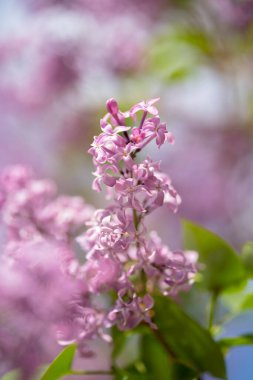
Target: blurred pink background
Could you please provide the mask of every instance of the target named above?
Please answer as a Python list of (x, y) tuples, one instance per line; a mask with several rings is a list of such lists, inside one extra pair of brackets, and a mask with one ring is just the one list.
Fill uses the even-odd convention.
[[(245, 240), (253, 240), (253, 126), (253, 84), (252, 80), (253, 38), (253, 1), (205, 0), (179, 1), (75, 0), (71, 1), (1, 0), (0, 8), (0, 169), (7, 165), (19, 163), (32, 165), (37, 175), (55, 179), (61, 192), (82, 195), (95, 206), (103, 205), (103, 197), (91, 191), (93, 165), (87, 151), (94, 135), (99, 133), (99, 119), (105, 112), (105, 100), (112, 97), (117, 98), (123, 111), (139, 100), (160, 96), (161, 115), (176, 138), (176, 144), (149, 152), (163, 162), (162, 167), (171, 177), (183, 200), (178, 217), (171, 216), (165, 209), (154, 214), (150, 220), (150, 225), (160, 229), (162, 237), (174, 248), (180, 246), (180, 217), (188, 218), (210, 228), (223, 236), (239, 250)], [(104, 355), (100, 355), (102, 368), (108, 360)], [(108, 348), (101, 348), (104, 353)]]

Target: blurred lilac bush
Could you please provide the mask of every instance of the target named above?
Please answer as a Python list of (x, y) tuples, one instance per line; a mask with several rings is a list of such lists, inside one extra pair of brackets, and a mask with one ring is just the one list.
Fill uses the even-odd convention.
[[(68, 275), (69, 267), (75, 259), (71, 244), (75, 231), (91, 216), (92, 208), (84, 203), (82, 199), (77, 197), (57, 196), (55, 183), (48, 180), (37, 180), (29, 169), (23, 166), (15, 166), (4, 169), (1, 176), (1, 225), (3, 235), (1, 261), (1, 318), (0, 331), (1, 349), (0, 353), (1, 373), (11, 369), (22, 368), (22, 378), (27, 379), (40, 364), (50, 359), (57, 351), (55, 336), (56, 332), (56, 325), (69, 322), (74, 314), (77, 303), (81, 296), (80, 284)], [(29, 355), (31, 349), (33, 357)]]

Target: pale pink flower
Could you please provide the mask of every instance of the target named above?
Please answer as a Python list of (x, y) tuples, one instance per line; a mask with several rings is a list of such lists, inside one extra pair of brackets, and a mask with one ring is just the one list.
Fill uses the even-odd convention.
[(143, 111), (150, 114), (155, 116), (158, 115), (158, 109), (152, 105), (154, 104), (160, 100), (160, 98), (156, 98), (147, 101), (143, 101), (133, 106), (130, 110), (130, 114), (131, 116), (135, 115), (138, 111)]

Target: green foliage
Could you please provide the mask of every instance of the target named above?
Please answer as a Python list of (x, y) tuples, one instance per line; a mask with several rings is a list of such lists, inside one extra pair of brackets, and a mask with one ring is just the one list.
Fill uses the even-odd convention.
[(116, 346), (116, 350), (114, 347), (112, 359), (114, 363), (118, 366), (123, 367), (131, 365), (137, 362), (140, 355), (139, 350), (140, 334), (139, 334), (134, 330), (125, 332), (120, 331), (118, 332), (118, 336), (123, 336), (122, 341), (117, 340)]
[(252, 293), (247, 295), (246, 295), (242, 302), (240, 306), (240, 311), (244, 311), (253, 309), (253, 295)]
[(180, 293), (180, 305), (185, 312), (187, 314), (191, 317), (201, 325), (205, 327), (207, 326), (208, 319), (207, 312), (210, 308), (210, 293), (202, 288), (200, 288), (195, 282), (189, 291)]
[(140, 326), (135, 329), (127, 331), (120, 331), (115, 327), (113, 327), (112, 332), (113, 342), (112, 359), (113, 367), (115, 375), (115, 380), (133, 380), (142, 379), (148, 380), (148, 375), (144, 364), (142, 361), (142, 356), (140, 344), (142, 335), (143, 337), (147, 332), (146, 326)]
[(175, 363), (172, 368), (171, 380), (197, 380), (198, 378), (198, 376), (194, 370), (190, 369), (190, 368), (178, 363)]
[(115, 325), (112, 329), (113, 346), (112, 353), (112, 361), (114, 362), (124, 349), (128, 336), (129, 335), (125, 332), (123, 332), (119, 331), (117, 327)]
[(196, 371), (178, 362), (170, 356), (164, 347), (154, 334), (149, 331), (149, 333), (144, 334), (141, 341), (141, 358), (147, 372), (147, 379), (154, 380), (152, 379), (161, 380), (191, 380), (196, 378)]
[(219, 293), (232, 286), (239, 284), (247, 278), (247, 276), (242, 261), (240, 257), (228, 243), (220, 237), (214, 233), (196, 224), (194, 224), (188, 221), (183, 221), (183, 229), (184, 245), (187, 250), (196, 250), (199, 254), (199, 263), (203, 266), (200, 271), (201, 272), (200, 283), (203, 287), (214, 293)]
[(156, 39), (150, 51), (150, 71), (160, 78), (164, 82), (177, 82), (185, 79), (195, 71), (196, 65), (196, 52), (193, 51), (192, 48), (180, 43), (169, 33), (168, 35), (164, 35)]
[(246, 278), (246, 280), (236, 286), (232, 287), (230, 287), (219, 296), (219, 301), (218, 308), (219, 316), (224, 319), (230, 318), (235, 315), (241, 312), (244, 301), (248, 298), (249, 294), (248, 280)]
[(222, 353), (217, 343), (212, 338), (209, 332), (202, 327), (183, 312), (177, 304), (168, 298), (162, 297), (157, 297), (155, 305), (155, 323), (159, 326), (158, 337), (167, 349), (167, 353), (171, 355), (176, 360), (180, 362), (187, 367), (191, 368), (198, 373), (208, 372), (214, 376), (224, 379), (226, 379), (226, 372), (224, 360)]
[(64, 376), (72, 373), (72, 365), (76, 350), (76, 344), (75, 346), (74, 344), (67, 347), (63, 350), (61, 352), (51, 364), (41, 378), (41, 380), (55, 380), (59, 379)]
[(172, 38), (179, 43), (184, 44), (191, 47), (191, 48), (200, 53), (207, 55), (211, 55), (214, 51), (214, 47), (213, 42), (210, 36), (206, 34), (203, 30), (183, 27), (184, 28), (177, 28), (173, 34), (172, 33)]
[(160, 36), (155, 39), (150, 51), (150, 69), (165, 82), (177, 82), (186, 79), (191, 75), (197, 71), (199, 65), (205, 60), (215, 57), (217, 53), (217, 48), (216, 43), (212, 36), (202, 29), (197, 27), (181, 25), (170, 25), (169, 28), (163, 32)]
[(144, 364), (147, 371), (151, 376), (157, 380), (163, 380), (172, 378), (172, 361), (164, 348), (159, 342), (154, 335), (149, 334), (145, 334), (142, 338), (141, 343), (141, 347), (142, 359)]
[[(12, 370), (1, 377), (1, 380), (19, 380), (22, 378), (23, 378), (20, 370), (18, 369), (14, 370)], [(39, 366), (35, 371), (29, 378), (31, 380), (36, 380), (40, 379), (42, 374), (45, 372), (46, 368), (46, 366)]]
[(242, 256), (242, 260), (246, 271), (249, 277), (253, 277), (253, 242), (246, 242), (243, 247), (242, 250), (241, 254)]
[(7, 373), (2, 377), (1, 376), (1, 380), (19, 380), (20, 378), (20, 372), (17, 370), (13, 370)]
[[(172, 358), (168, 353), (164, 346), (157, 337), (153, 330), (146, 325), (142, 325), (134, 329), (131, 334), (128, 332), (113, 332), (113, 336), (123, 336), (121, 342), (117, 337), (114, 341), (114, 346), (120, 345), (120, 350), (114, 348), (113, 371), (115, 374), (115, 380), (131, 380), (140, 379), (151, 380), (155, 379), (158, 380), (191, 380), (196, 378), (196, 371), (180, 363), (178, 359)], [(128, 356), (128, 349), (122, 346), (122, 341), (126, 342), (126, 346), (129, 345), (129, 340), (135, 336), (139, 336), (138, 345), (139, 343), (138, 355), (136, 355), (134, 360), (129, 361), (127, 357), (128, 364), (121, 366), (119, 360), (121, 356)]]
[(152, 380), (146, 372), (142, 373), (135, 367), (137, 366), (131, 366), (124, 369), (118, 369), (120, 368), (115, 369), (115, 374), (114, 379), (117, 380)]
[(248, 345), (252, 345), (253, 343), (253, 334), (246, 334), (236, 337), (222, 338), (224, 339), (219, 340), (219, 344), (222, 348), (222, 349), (226, 351), (230, 348), (237, 346)]

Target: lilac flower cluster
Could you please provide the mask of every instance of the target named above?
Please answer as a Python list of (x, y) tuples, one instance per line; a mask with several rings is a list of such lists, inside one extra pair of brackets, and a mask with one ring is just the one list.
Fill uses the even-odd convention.
[(17, 165), (12, 167), (7, 167), (2, 173), (0, 180), (0, 202), (1, 206), (2, 220), (6, 228), (7, 237), (9, 242), (32, 241), (38, 241), (44, 238), (52, 238), (64, 242), (70, 242), (71, 238), (75, 233), (88, 219), (93, 211), (92, 207), (84, 203), (82, 197), (57, 196), (57, 189), (55, 183), (50, 180), (39, 180), (35, 178), (32, 172), (29, 168)]
[[(162, 243), (156, 232), (149, 233), (145, 225), (146, 216), (166, 203), (175, 212), (181, 201), (168, 176), (160, 171), (160, 162), (154, 162), (149, 158), (137, 163), (136, 157), (153, 139), (159, 148), (166, 142), (173, 142), (173, 138), (160, 119), (155, 104), (158, 99), (139, 103), (126, 112), (121, 112), (115, 100), (111, 99), (107, 103), (108, 112), (101, 121), (102, 133), (95, 138), (90, 149), (96, 169), (93, 188), (99, 192), (104, 184), (113, 202), (108, 207), (95, 211), (79, 197), (58, 196), (56, 186), (52, 181), (36, 179), (30, 169), (22, 166), (16, 166), (5, 169), (0, 178), (0, 202), (2, 242), (3, 253), (0, 258), (0, 374), (12, 368), (20, 368), (24, 379), (28, 379), (38, 365), (47, 361), (56, 341), (64, 346), (76, 341), (83, 356), (91, 356), (88, 340), (100, 337), (107, 341), (112, 340), (107, 330), (115, 325), (121, 330), (131, 329), (142, 322), (156, 328), (151, 318), (155, 295), (159, 292), (165, 295), (175, 296), (178, 291), (189, 287), (195, 272), (196, 253), (192, 252), (172, 251)], [(78, 242), (83, 257), (82, 264), (76, 257), (74, 239)], [(109, 302), (100, 297), (109, 291), (113, 298)], [(32, 361), (30, 355), (31, 349), (34, 356)], [(130, 120), (135, 126), (130, 127)], [(85, 224), (88, 228), (83, 233)]]
[(207, 4), (216, 11), (216, 15), (224, 22), (228, 22), (231, 26), (239, 28), (245, 28), (249, 27), (252, 23), (253, 9), (253, 1), (251, 0), (242, 1), (224, 0), (219, 1), (209, 1)]
[(59, 325), (71, 318), (75, 310), (74, 301), (79, 293), (76, 281), (62, 271), (64, 263), (62, 256), (62, 247), (48, 242), (44, 241), (39, 243), (24, 243), (19, 245), (18, 256), (13, 260), (3, 254), (0, 261), (0, 377), (6, 372), (13, 369), (20, 369), (21, 373), (20, 379), (25, 380), (30, 379), (34, 371), (39, 365), (48, 363), (58, 352), (56, 337)]
[(166, 142), (173, 143), (173, 135), (167, 131), (166, 124), (161, 122), (155, 104), (159, 99), (138, 103), (126, 112), (121, 112), (115, 99), (109, 99), (107, 103), (107, 113), (100, 123), (102, 132), (99, 136), (95, 136), (89, 152), (92, 156), (96, 167), (93, 189), (99, 192), (104, 184), (113, 203), (105, 209), (97, 210), (89, 223), (89, 229), (77, 239), (82, 248), (87, 252), (86, 261), (81, 271), (88, 281), (90, 292), (99, 293), (112, 288), (116, 291), (117, 298), (116, 303), (105, 317), (105, 324), (109, 326), (116, 325), (122, 330), (132, 328), (143, 321), (154, 327), (149, 315), (154, 303), (152, 295), (159, 291), (166, 295), (176, 295), (179, 289), (187, 289), (195, 273), (196, 253), (190, 252), (172, 251), (162, 243), (156, 232), (148, 233), (145, 223), (146, 216), (156, 209), (166, 204), (175, 212), (181, 201), (168, 176), (160, 171), (160, 163), (147, 158), (140, 162), (136, 162), (137, 155), (150, 143), (154, 140), (159, 148)]
[(21, 165), (5, 168), (1, 175), (0, 180), (1, 242), (0, 275), (0, 376), (8, 370), (19, 368), (21, 372), (21, 378), (27, 380), (38, 366), (51, 360), (58, 351), (56, 337), (61, 326), (74, 320), (80, 311), (83, 285), (79, 281), (69, 274), (70, 269), (76, 261), (75, 254), (72, 248), (73, 239), (86, 220), (90, 217), (93, 209), (79, 197), (57, 196), (57, 190), (55, 184), (49, 180), (37, 180), (31, 170)]

